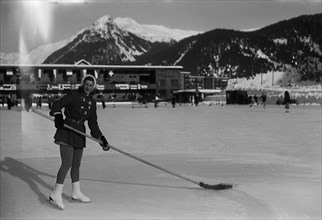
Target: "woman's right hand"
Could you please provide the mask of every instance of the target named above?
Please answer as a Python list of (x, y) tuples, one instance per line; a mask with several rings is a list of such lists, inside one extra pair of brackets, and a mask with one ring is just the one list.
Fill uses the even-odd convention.
[(64, 123), (63, 116), (62, 114), (55, 114), (54, 118), (55, 117), (54, 121), (55, 123), (55, 127), (58, 129), (60, 129), (64, 127)]

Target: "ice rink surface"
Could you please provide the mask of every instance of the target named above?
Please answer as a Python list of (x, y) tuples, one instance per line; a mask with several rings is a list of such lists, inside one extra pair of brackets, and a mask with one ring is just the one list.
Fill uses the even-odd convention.
[[(104, 153), (96, 142), (88, 140), (81, 167), (81, 186), (83, 193), (90, 197), (92, 202), (88, 204), (73, 202), (70, 197), (71, 189), (69, 174), (65, 182), (63, 199), (65, 204), (65, 210), (59, 210), (48, 201), (48, 196), (54, 185), (56, 174), (60, 165), (59, 148), (53, 143), (54, 127), (52, 122), (33, 113), (14, 109), (10, 111), (4, 108), (0, 109), (1, 131), (1, 219), (232, 219), (321, 219), (321, 106), (291, 106), (291, 112), (286, 114), (282, 106), (268, 106), (265, 110), (260, 106), (215, 106), (201, 105), (197, 107), (182, 105), (175, 108), (161, 103), (159, 108), (145, 107), (118, 106), (114, 109), (110, 106), (104, 110), (98, 106), (99, 124), (109, 143), (125, 151), (164, 168), (208, 184), (227, 183), (237, 184), (236, 189), (220, 191), (208, 190), (139, 162), (112, 150)], [(44, 107), (41, 111), (48, 114), (48, 109)]]

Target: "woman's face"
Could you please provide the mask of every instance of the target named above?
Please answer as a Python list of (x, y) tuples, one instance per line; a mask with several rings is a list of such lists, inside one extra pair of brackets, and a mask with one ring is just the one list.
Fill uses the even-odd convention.
[(85, 80), (84, 83), (84, 90), (87, 95), (89, 95), (94, 89), (94, 82), (90, 80)]

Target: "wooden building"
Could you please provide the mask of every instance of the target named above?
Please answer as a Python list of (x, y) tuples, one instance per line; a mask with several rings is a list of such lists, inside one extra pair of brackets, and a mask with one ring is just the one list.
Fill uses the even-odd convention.
[(182, 72), (183, 66), (154, 66), (132, 65), (92, 65), (84, 60), (82, 60), (74, 64), (39, 64), (35, 65), (31, 64), (0, 64), (0, 96), (12, 96), (13, 98), (20, 99), (26, 94), (30, 93), (42, 96), (59, 96), (64, 94), (69, 90), (73, 90), (78, 88), (84, 75), (89, 74), (93, 75), (97, 80), (97, 86), (98, 92), (107, 98), (112, 96), (114, 100), (125, 100), (134, 99), (139, 96), (143, 96), (147, 99), (154, 99), (156, 95), (165, 100), (171, 99), (173, 91), (183, 89), (184, 87), (184, 75)]

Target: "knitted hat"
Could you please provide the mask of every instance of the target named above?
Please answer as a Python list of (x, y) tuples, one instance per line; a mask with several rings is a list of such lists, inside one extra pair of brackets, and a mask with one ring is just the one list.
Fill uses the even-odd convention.
[(90, 75), (86, 75), (82, 78), (82, 82), (81, 80), (83, 86), (85, 79), (89, 79), (89, 80), (94, 82), (94, 89), (96, 86), (96, 80), (94, 76)]

